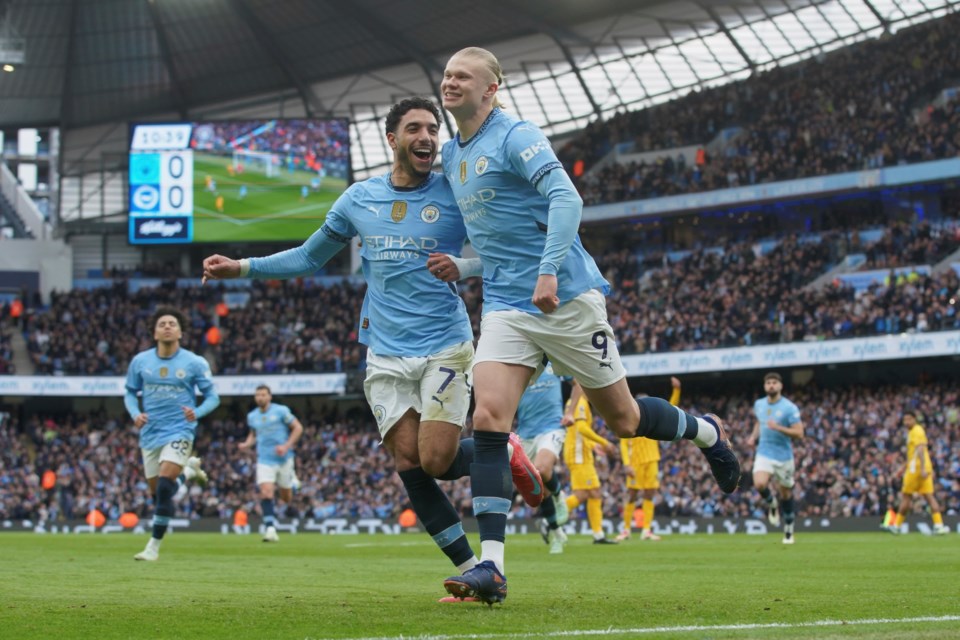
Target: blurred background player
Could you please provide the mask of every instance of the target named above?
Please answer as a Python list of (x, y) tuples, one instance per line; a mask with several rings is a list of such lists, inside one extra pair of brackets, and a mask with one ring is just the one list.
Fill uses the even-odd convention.
[[(174, 511), (173, 498), (184, 481), (195, 479), (200, 483), (206, 483), (206, 474), (200, 467), (200, 459), (191, 456), (198, 420), (213, 411), (221, 403), (214, 389), (209, 365), (204, 358), (180, 346), (185, 318), (178, 310), (160, 307), (150, 318), (157, 346), (134, 356), (126, 376), (124, 404), (140, 433), (139, 438), (145, 473), (154, 500), (155, 510), (151, 537), (143, 551), (134, 556), (137, 561), (158, 561), (160, 545)], [(196, 406), (196, 388), (202, 393), (203, 403)], [(141, 408), (137, 393), (143, 398)]]
[[(641, 495), (643, 499), (642, 506), (643, 522), (641, 540), (660, 541), (660, 537), (651, 531), (655, 507), (653, 499), (660, 486), (659, 477), (659, 462), (661, 458), (659, 443), (648, 438), (639, 437), (631, 439), (620, 439), (621, 458), (626, 478), (627, 494), (623, 506), (624, 530), (616, 537), (617, 542), (630, 539), (637, 497)], [(671, 405), (678, 406), (681, 392), (681, 384), (678, 378), (671, 377), (672, 392), (669, 401)], [(638, 400), (644, 395), (639, 395)]]
[(564, 460), (570, 472), (572, 494), (565, 501), (570, 512), (575, 509), (586, 499), (588, 522), (592, 532), (594, 544), (617, 544), (614, 540), (606, 538), (602, 526), (603, 517), (601, 484), (595, 465), (594, 448), (598, 446), (612, 458), (616, 453), (616, 446), (595, 432), (593, 428), (593, 417), (589, 402), (578, 382), (574, 379), (572, 392), (562, 421), (567, 425), (564, 446)]
[(944, 524), (940, 506), (934, 495), (934, 475), (927, 445), (928, 443), (924, 427), (920, 424), (916, 413), (912, 411), (904, 411), (902, 425), (908, 430), (907, 445), (907, 460), (897, 475), (903, 475), (901, 502), (894, 523), (883, 527), (892, 533), (900, 533), (905, 518), (911, 511), (914, 495), (919, 495), (925, 499), (932, 513), (933, 531), (934, 535), (944, 535), (950, 531)]
[[(754, 429), (748, 440), (748, 446), (757, 445), (752, 477), (755, 486), (766, 504), (769, 523), (776, 528), (780, 526), (782, 516), (784, 534), (783, 544), (794, 544), (795, 505), (793, 498), (793, 487), (795, 483), (795, 468), (793, 441), (803, 439), (804, 427), (798, 407), (782, 395), (783, 384), (780, 374), (771, 371), (764, 376), (764, 390), (766, 395), (755, 402), (753, 411), (756, 418)], [(769, 487), (771, 477), (779, 489), (779, 500)]]
[(518, 405), (516, 433), (521, 439), (525, 451), (538, 470), (549, 495), (545, 497), (540, 507), (541, 530), (552, 554), (561, 554), (566, 540), (566, 535), (560, 527), (568, 520), (569, 513), (555, 468), (563, 447), (565, 432), (562, 422), (563, 415), (562, 380), (553, 373), (552, 365), (548, 363), (538, 379), (526, 389)]
[(263, 542), (278, 542), (278, 535), (276, 530), (275, 501), (275, 490), (279, 487), (279, 497), (286, 505), (291, 503), (295, 476), (295, 445), (303, 433), (303, 426), (288, 407), (273, 402), (270, 388), (266, 385), (261, 385), (256, 388), (254, 397), (257, 408), (247, 414), (247, 423), (250, 430), (246, 440), (238, 444), (238, 449), (245, 451), (257, 444), (256, 481), (259, 489), (264, 528)]

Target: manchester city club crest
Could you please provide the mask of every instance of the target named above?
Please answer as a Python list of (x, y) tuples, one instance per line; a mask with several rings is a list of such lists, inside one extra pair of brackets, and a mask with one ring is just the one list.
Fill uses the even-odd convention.
[(384, 406), (380, 405), (375, 405), (373, 409), (374, 416), (378, 424), (382, 424), (385, 418), (385, 410)]
[(179, 379), (183, 380), (186, 376), (186, 371), (183, 369), (177, 369), (175, 373), (175, 376)]
[(421, 210), (420, 215), (422, 221), (429, 224), (435, 223), (439, 219), (440, 213), (439, 208), (432, 204), (426, 206)]
[(478, 176), (483, 174), (487, 170), (488, 166), (488, 161), (485, 156), (481, 156), (476, 160), (475, 167), (475, 171)]

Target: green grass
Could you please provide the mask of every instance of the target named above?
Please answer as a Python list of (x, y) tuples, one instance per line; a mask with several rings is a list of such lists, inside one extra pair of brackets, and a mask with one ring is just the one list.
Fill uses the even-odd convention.
[[(314, 176), (313, 172), (281, 170), (278, 176), (269, 178), (261, 171), (250, 168), (242, 174), (230, 176), (227, 170), (231, 158), (200, 153), (194, 154), (194, 240), (198, 242), (304, 240), (321, 226), (330, 207), (347, 185), (343, 179), (325, 177), (318, 193), (311, 190), (306, 200), (301, 200), (301, 187), (308, 184)], [(215, 204), (216, 195), (206, 189), (205, 178), (208, 174), (216, 181), (218, 194), (224, 196), (224, 212), (217, 212)], [(244, 199), (239, 199), (240, 185), (245, 183), (249, 191)]]
[[(264, 545), (257, 536), (177, 533), (167, 538), (158, 563), (137, 563), (131, 558), (146, 542), (145, 535), (45, 535), (0, 533), (0, 638), (199, 638), (341, 638), (484, 634), (496, 639), (514, 634), (546, 637), (556, 632), (611, 630), (604, 637), (636, 638), (644, 628), (700, 625), (713, 628), (643, 633), (644, 638), (849, 638), (903, 639), (960, 637), (960, 621), (947, 621), (798, 627), (789, 625), (825, 620), (902, 619), (960, 614), (958, 598), (960, 555), (956, 539), (874, 534), (805, 534), (794, 547), (781, 546), (779, 536), (672, 536), (657, 544), (634, 541), (614, 547), (594, 547), (586, 537), (574, 537), (563, 556), (550, 556), (538, 535), (511, 536), (506, 550), (510, 593), (505, 603), (491, 608), (476, 604), (441, 605), (442, 582), (452, 568), (425, 534), (337, 536), (311, 534), (283, 535), (278, 545)], [(716, 629), (717, 625), (786, 624), (780, 628)]]

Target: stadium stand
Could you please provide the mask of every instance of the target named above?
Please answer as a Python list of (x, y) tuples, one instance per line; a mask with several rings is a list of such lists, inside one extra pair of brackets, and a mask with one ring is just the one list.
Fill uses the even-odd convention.
[[(616, 202), (867, 169), (953, 157), (960, 153), (960, 101), (954, 98), (941, 105), (932, 104), (939, 91), (955, 86), (960, 47), (952, 36), (960, 24), (960, 16), (952, 15), (873, 41), (861, 43), (793, 65), (781, 67), (740, 82), (698, 92), (653, 108), (628, 112), (588, 127), (582, 136), (566, 144), (559, 155), (569, 171), (578, 160), (588, 169), (577, 182), (586, 205)], [(651, 162), (606, 165), (596, 173), (589, 169), (620, 143), (632, 143), (632, 152), (663, 150), (664, 155)], [(691, 145), (707, 146), (720, 131), (740, 127), (740, 131), (717, 150), (692, 163), (668, 150)]]
[[(852, 386), (826, 389), (812, 385), (787, 394), (800, 407), (808, 436), (796, 447), (799, 515), (805, 517), (881, 516), (900, 488), (894, 472), (903, 461), (905, 434), (899, 424), (902, 411), (913, 408), (923, 414), (945, 514), (960, 514), (960, 388), (955, 381), (914, 386)], [(136, 433), (126, 417), (100, 412), (52, 417), (34, 416), (22, 425), (11, 419), (0, 425), (0, 519), (41, 519), (52, 523), (80, 517), (95, 507), (114, 519), (127, 510), (148, 516), (152, 506), (142, 477)], [(395, 518), (408, 504), (401, 484), (369, 418), (336, 413), (304, 415), (305, 432), (297, 453), (298, 474), (302, 484), (285, 516), (302, 518), (359, 517)], [(256, 511), (255, 456), (235, 449), (247, 432), (242, 420), (209, 419), (199, 432), (197, 447), (211, 480), (206, 490), (194, 486), (178, 506), (180, 516), (230, 518), (235, 508)], [(657, 506), (658, 517), (764, 517), (746, 474), (740, 491), (730, 496), (722, 495), (710, 481), (710, 472), (701, 459), (682, 446), (662, 445), (662, 485)], [(693, 397), (681, 404), (696, 411), (722, 407), (731, 426), (733, 443), (749, 470), (753, 454), (744, 444), (752, 426), (752, 395), (722, 397)], [(618, 461), (610, 465), (600, 460), (597, 465), (604, 483), (606, 516), (618, 522), (623, 489)], [(470, 515), (471, 503), (468, 482), (440, 483), (465, 515)], [(49, 492), (39, 488), (40, 476), (49, 468), (57, 473), (57, 487)], [(527, 507), (518, 502), (515, 517), (532, 516)]]

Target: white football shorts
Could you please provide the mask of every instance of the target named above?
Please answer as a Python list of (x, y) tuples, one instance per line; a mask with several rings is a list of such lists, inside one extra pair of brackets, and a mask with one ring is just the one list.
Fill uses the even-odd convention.
[(383, 438), (410, 408), (420, 414), (420, 421), (441, 421), (462, 427), (465, 423), (469, 409), (472, 388), (471, 373), (474, 351), (472, 342), (466, 341), (444, 349), (437, 353), (426, 357), (381, 356), (374, 353), (372, 349), (368, 350), (367, 363), (367, 372), (364, 384), (365, 394)]

